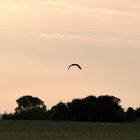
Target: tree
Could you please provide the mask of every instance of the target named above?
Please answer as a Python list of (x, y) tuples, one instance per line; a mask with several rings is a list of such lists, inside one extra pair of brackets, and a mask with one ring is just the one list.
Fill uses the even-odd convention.
[(51, 110), (47, 111), (46, 107), (43, 101), (37, 97), (33, 97), (29, 95), (25, 95), (27, 96), (23, 96), (16, 100), (18, 105), (16, 109), (14, 114), (4, 114), (2, 119), (16, 119), (33, 120), (37, 119), (41, 120), (42, 119), (61, 120), (80, 121), (84, 121), (103, 122), (119, 122), (124, 121), (126, 116), (125, 115), (127, 114), (127, 119), (129, 120), (133, 120), (134, 118), (135, 112), (137, 117), (139, 117), (140, 112), (140, 108), (139, 107), (136, 111), (131, 108), (128, 109), (127, 113), (126, 112), (125, 113), (123, 108), (119, 105), (121, 101), (119, 98), (112, 96), (107, 95), (103, 96), (96, 97), (94, 96), (90, 96), (80, 99), (74, 99), (70, 102), (66, 103), (61, 102), (51, 108)]
[(18, 106), (15, 110), (15, 114), (14, 114), (16, 119), (45, 119), (46, 117), (46, 107), (43, 101), (37, 97), (33, 97), (29, 95), (27, 95), (22, 97), (21, 97), (18, 99), (16, 101), (18, 105)]
[(2, 116), (2, 118), (0, 119), (5, 120), (14, 120), (14, 114), (10, 113), (8, 115), (6, 111)]
[(104, 96), (99, 96), (97, 100), (98, 104), (98, 117), (99, 121), (108, 122), (114, 122), (123, 121), (124, 119), (124, 112), (123, 108), (119, 105), (121, 101), (120, 99), (113, 96), (106, 95)]
[(97, 114), (98, 116), (97, 111), (98, 113), (97, 108), (97, 104), (98, 106), (97, 102), (97, 98), (94, 96), (87, 96), (87, 97), (82, 99), (82, 101), (84, 105), (84, 112), (83, 113), (85, 117), (86, 122), (87, 121), (98, 121), (98, 117)]
[(67, 109), (67, 105), (65, 103), (61, 102), (57, 104), (58, 105), (53, 106), (49, 112), (49, 119), (54, 120), (63, 120), (63, 121), (68, 119), (67, 116), (68, 118), (67, 113), (68, 115)]
[(68, 102), (67, 104), (68, 108), (68, 112), (69, 120), (78, 121), (85, 121), (85, 113), (83, 113), (85, 110), (84, 103), (83, 105), (82, 99), (73, 99), (72, 102)]
[(81, 121), (87, 121), (111, 122), (117, 122), (124, 121), (125, 113), (123, 109), (119, 104), (120, 104), (120, 99), (113, 96), (110, 96), (107, 95), (103, 96), (99, 96), (98, 98), (94, 96), (89, 96), (85, 98), (81, 99), (73, 99), (72, 101), (65, 104), (61, 102), (62, 103), (58, 103), (55, 107), (54, 105), (52, 108), (49, 112), (50, 119), (57, 120), (62, 120)]
[(130, 106), (127, 110), (126, 114), (128, 122), (129, 121), (130, 122), (134, 122), (136, 117), (135, 110), (131, 107)]
[(140, 120), (140, 107), (136, 108), (135, 112), (136, 114), (136, 118), (139, 118)]

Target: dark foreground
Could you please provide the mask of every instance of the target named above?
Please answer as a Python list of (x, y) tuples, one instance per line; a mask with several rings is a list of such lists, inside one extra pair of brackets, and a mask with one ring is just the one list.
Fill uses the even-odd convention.
[(0, 121), (0, 140), (140, 140), (140, 123), (102, 123), (72, 122), (60, 122), (40, 121)]

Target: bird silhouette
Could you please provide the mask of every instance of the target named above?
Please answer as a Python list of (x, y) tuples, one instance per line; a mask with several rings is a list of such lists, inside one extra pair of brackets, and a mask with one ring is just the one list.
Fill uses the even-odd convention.
[(75, 66), (79, 68), (81, 70), (82, 69), (80, 65), (78, 64), (72, 64), (68, 67), (68, 71), (72, 66)]

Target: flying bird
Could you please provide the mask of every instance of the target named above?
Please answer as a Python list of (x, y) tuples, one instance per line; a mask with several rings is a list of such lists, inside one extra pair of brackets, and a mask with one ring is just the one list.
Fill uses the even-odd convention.
[(81, 70), (82, 69), (80, 65), (78, 64), (72, 64), (68, 67), (68, 71), (72, 66), (75, 66), (79, 68)]

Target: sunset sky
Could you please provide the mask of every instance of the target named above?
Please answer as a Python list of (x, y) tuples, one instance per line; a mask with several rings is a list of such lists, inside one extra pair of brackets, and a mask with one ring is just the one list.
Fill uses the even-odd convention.
[[(0, 0), (0, 113), (3, 113), (4, 111), (13, 112), (16, 106), (16, 99), (24, 95), (30, 95), (38, 97), (44, 101), (48, 108), (61, 101), (65, 102), (70, 101), (74, 98), (81, 98), (89, 95), (93, 95), (97, 96), (102, 95), (113, 95), (121, 99), (121, 104), (125, 109), (129, 106), (136, 107), (140, 106), (140, 0), (57, 0)], [(81, 71), (76, 68), (73, 68), (67, 71), (68, 66), (72, 63), (77, 63), (81, 65), (83, 69)]]

